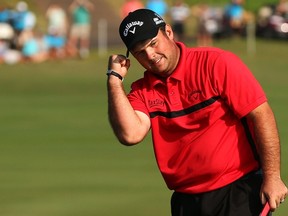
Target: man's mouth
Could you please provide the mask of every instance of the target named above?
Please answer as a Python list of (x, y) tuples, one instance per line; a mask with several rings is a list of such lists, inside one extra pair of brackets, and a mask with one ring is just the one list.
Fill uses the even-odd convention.
[(162, 57), (161, 55), (161, 57), (153, 59), (152, 62), (152, 64), (156, 65), (157, 64), (161, 61)]

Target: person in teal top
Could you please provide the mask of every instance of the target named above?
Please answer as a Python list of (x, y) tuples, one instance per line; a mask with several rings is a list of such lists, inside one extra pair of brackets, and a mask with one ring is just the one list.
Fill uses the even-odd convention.
[(76, 23), (81, 24), (85, 24), (90, 23), (90, 14), (88, 9), (83, 5), (79, 5), (73, 12), (73, 22)]
[(91, 12), (94, 8), (94, 5), (88, 0), (74, 0), (71, 5), (70, 4), (69, 10), (72, 16), (72, 23), (70, 35), (69, 44), (77, 50), (77, 52), (81, 58), (87, 57), (89, 54), (90, 44), (91, 22)]

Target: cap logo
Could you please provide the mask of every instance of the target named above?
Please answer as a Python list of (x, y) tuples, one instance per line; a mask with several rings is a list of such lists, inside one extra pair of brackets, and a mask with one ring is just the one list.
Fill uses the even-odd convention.
[[(129, 32), (132, 32), (130, 33), (135, 34), (136, 26), (141, 26), (145, 23), (142, 21), (135, 21), (128, 23), (125, 27), (123, 34), (125, 37), (127, 36)], [(130, 28), (131, 28), (134, 27), (131, 31)]]
[(132, 32), (130, 33), (135, 34), (136, 27), (134, 27), (133, 30), (129, 30), (129, 32)]
[(154, 21), (156, 25), (158, 25), (164, 22), (164, 20), (160, 19), (157, 17), (152, 19), (154, 20), (152, 21)]

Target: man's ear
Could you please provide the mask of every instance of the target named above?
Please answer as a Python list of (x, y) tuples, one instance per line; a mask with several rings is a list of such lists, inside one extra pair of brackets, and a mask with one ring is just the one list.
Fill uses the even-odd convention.
[(174, 33), (171, 26), (168, 24), (166, 24), (165, 31), (168, 38), (172, 40), (174, 39)]

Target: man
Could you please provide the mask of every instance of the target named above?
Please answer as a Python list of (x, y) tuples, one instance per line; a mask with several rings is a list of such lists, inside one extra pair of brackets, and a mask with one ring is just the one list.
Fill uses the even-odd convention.
[(183, 1), (185, 0), (175, 0), (169, 11), (169, 13), (171, 20), (171, 25), (174, 32), (174, 36), (175, 40), (179, 41), (183, 41), (185, 39), (186, 33), (186, 21), (188, 18), (190, 14), (190, 9), (188, 5)]
[(69, 10), (72, 16), (72, 23), (70, 31), (70, 35), (69, 44), (72, 50), (78, 50), (78, 53), (81, 58), (85, 58), (89, 56), (90, 50), (91, 18), (92, 12), (94, 9), (94, 4), (88, 0), (74, 0), (69, 7)]
[(157, 14), (147, 9), (140, 9), (129, 14), (120, 24), (119, 33), (128, 50), (145, 69), (144, 77), (133, 83), (130, 93), (126, 95), (122, 82), (128, 71), (131, 61), (123, 55), (111, 55), (108, 64), (108, 105), (109, 119), (115, 134), (121, 143), (125, 145), (134, 145), (142, 141), (151, 128), (155, 154), (158, 166), (169, 189), (174, 190), (171, 201), (172, 216), (233, 215), (246, 216), (253, 215), (258, 216), (267, 200), (273, 212), (287, 196), (287, 189), (280, 176), (280, 147), (275, 120), (264, 93), (259, 84), (245, 65), (234, 54), (215, 48), (188, 48), (180, 42), (175, 42), (172, 28)]

